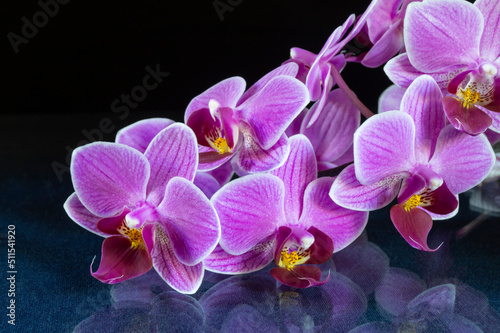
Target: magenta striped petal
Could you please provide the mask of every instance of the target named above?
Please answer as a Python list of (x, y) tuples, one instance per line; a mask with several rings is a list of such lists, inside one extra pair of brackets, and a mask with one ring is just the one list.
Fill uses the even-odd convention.
[(166, 118), (152, 118), (139, 121), (119, 130), (116, 136), (116, 142), (132, 147), (143, 153), (145, 152), (148, 146), (153, 139), (161, 130), (174, 123), (174, 121)]
[(384, 71), (391, 81), (397, 85), (403, 88), (407, 88), (416, 78), (424, 73), (416, 69), (410, 62), (406, 53), (397, 56), (388, 61), (384, 67)]
[(222, 81), (211, 87), (196, 97), (189, 103), (184, 116), (184, 122), (186, 123), (190, 116), (193, 112), (203, 108), (208, 108), (210, 100), (214, 100), (220, 104), (220, 106), (234, 108), (245, 90), (246, 84), (245, 80), (240, 77), (232, 77)]
[(72, 156), (71, 169), (72, 180), (75, 191), (83, 205), (93, 214), (102, 217), (108, 217), (116, 215), (121, 212), (124, 206), (135, 205), (144, 200), (146, 196), (146, 188), (150, 174), (150, 167), (146, 158), (135, 149), (121, 144), (102, 142), (95, 142), (75, 149)]
[(304, 84), (293, 77), (282, 75), (274, 78), (252, 98), (239, 106), (238, 109), (241, 113), (241, 119), (247, 122), (253, 130), (253, 135), (263, 149), (268, 149), (273, 146), (298, 114), (302, 111), (309, 101), (309, 94)]
[(144, 155), (148, 160), (151, 166), (151, 174), (147, 190), (147, 199), (150, 204), (157, 205), (163, 200), (166, 186), (169, 181), (174, 177), (182, 177), (188, 180), (193, 181), (198, 164), (198, 153), (195, 135), (191, 129), (184, 124), (178, 123), (169, 126), (160, 132), (154, 139), (148, 147)]
[(335, 89), (329, 93), (323, 110), (314, 124), (308, 127), (312, 114), (319, 103), (315, 103), (303, 120), (300, 132), (309, 138), (313, 146), (318, 161), (330, 162), (338, 158), (347, 151), (352, 144), (353, 134), (360, 124), (360, 113), (344, 93), (339, 89)]
[(306, 136), (298, 134), (289, 138), (290, 148), (290, 153), (285, 163), (280, 167), (269, 172), (282, 180), (285, 187), (285, 213), (287, 224), (296, 224), (300, 217), (302, 212), (304, 193), (309, 183), (317, 178), (317, 173), (316, 160), (313, 148)]
[(368, 213), (363, 211), (356, 211), (344, 208), (333, 202), (329, 195), (329, 192), (334, 179), (330, 177), (322, 177), (310, 183), (305, 192), (304, 197), (304, 208), (299, 223), (303, 228), (308, 228), (313, 226), (325, 233), (333, 240), (334, 248), (334, 252), (338, 252), (350, 244), (361, 234), (365, 227), (368, 220)]
[(242, 274), (257, 271), (268, 265), (273, 259), (276, 235), (272, 235), (256, 245), (250, 250), (242, 254), (237, 256), (229, 254), (218, 245), (214, 251), (204, 260), (205, 268), (207, 270), (223, 274)]
[(475, 186), (485, 178), (493, 166), (495, 161), (495, 155), (493, 150), (487, 139), (484, 135), (471, 136), (456, 130), (450, 124), (441, 131), (438, 138), (435, 153), (429, 163), (432, 170), (441, 175), (452, 193), (457, 194), (464, 192)]
[(463, 108), (463, 102), (456, 98), (451, 96), (444, 96), (443, 101), (444, 108), (447, 117), (451, 124), (457, 129), (470, 135), (478, 135), (486, 131), (492, 124), (492, 118), (486, 113), (475, 106), (472, 106), (468, 108)]
[(276, 144), (270, 148), (266, 150), (262, 148), (249, 132), (245, 131), (243, 132), (244, 139), (240, 149), (239, 150), (236, 157), (239, 168), (246, 172), (252, 173), (269, 171), (279, 167), (284, 163), (290, 151), (288, 139), (285, 135), (282, 135)]
[(367, 211), (379, 209), (389, 204), (397, 195), (401, 182), (406, 175), (404, 174), (397, 174), (370, 185), (362, 185), (357, 179), (355, 174), (354, 165), (350, 165), (343, 170), (337, 177), (333, 183), (329, 193), (334, 202), (343, 207), (355, 210)]
[(421, 71), (428, 73), (436, 72), (457, 64), (468, 64), (479, 59), (479, 45), (484, 25), (484, 21), (481, 13), (473, 4), (459, 0), (429, 0), (424, 2), (414, 2), (408, 5), (404, 23), (405, 46), (410, 61), (414, 67)]
[(485, 28), (481, 38), (480, 46), (481, 52), (481, 56), (488, 60), (492, 61), (500, 56), (500, 4), (498, 0), (478, 0), (473, 3), (483, 15)]
[(415, 136), (416, 158), (422, 164), (427, 163), (434, 152), (435, 145), (439, 134), (441, 130), (445, 125), (445, 117), (442, 100), (442, 93), (433, 78), (427, 75), (422, 75), (415, 80), (408, 88), (403, 97), (401, 103), (401, 110), (409, 114), (413, 119), (415, 126)]
[(354, 156), (356, 176), (360, 183), (366, 185), (372, 184), (399, 173), (411, 170), (415, 162), (414, 144), (415, 140), (415, 126), (411, 117), (407, 113), (396, 111), (389, 111), (374, 116), (366, 120), (355, 133), (354, 138)]
[(401, 103), (405, 90), (401, 88), (396, 85), (392, 85), (385, 89), (379, 98), (378, 105), (378, 114), (386, 111), (401, 110)]
[(250, 250), (269, 236), (275, 234), (278, 227), (285, 224), (284, 207), (285, 190), (282, 182), (278, 177), (267, 174), (255, 174), (234, 180), (227, 184), (213, 196), (211, 200), (219, 217), (221, 225), (221, 232), (220, 245), (228, 253), (234, 255), (241, 255)]
[(157, 208), (157, 211), (160, 215), (160, 223), (168, 233), (172, 246), (177, 258), (183, 263), (187, 265), (195, 265), (201, 261), (215, 248), (220, 236), (220, 226), (218, 217), (212, 205), (207, 197), (191, 182), (181, 177), (175, 177), (170, 180), (166, 187), (164, 199)]
[(390, 27), (388, 29), (385, 33), (373, 46), (364, 57), (360, 64), (370, 68), (375, 68), (380, 66), (385, 63), (400, 51), (403, 46), (403, 30), (402, 25), (400, 20), (398, 20)]
[(219, 183), (213, 176), (208, 173), (204, 172), (197, 172), (194, 180), (193, 183), (195, 185), (210, 199), (214, 193), (216, 193), (220, 188), (221, 187)]
[(90, 212), (81, 202), (75, 192), (68, 197), (68, 198), (64, 204), (64, 208), (69, 217), (76, 223), (87, 230), (95, 234), (99, 235), (103, 237), (107, 237), (109, 235), (97, 229), (97, 224), (101, 217), (95, 215)]
[(204, 271), (203, 264), (202, 262), (192, 266), (188, 266), (180, 262), (175, 255), (171, 242), (167, 234), (160, 225), (156, 225), (155, 234), (154, 246), (151, 254), (152, 258), (153, 266), (158, 273), (165, 281), (168, 285), (177, 291), (184, 294), (194, 294), (199, 288), (203, 279)]
[(394, 205), (390, 211), (391, 220), (398, 231), (408, 244), (417, 249), (420, 250), (433, 252), (439, 249), (440, 245), (434, 249), (429, 248), (427, 244), (427, 238), (433, 224), (432, 219), (426, 212), (418, 208), (413, 208), (406, 210), (403, 205)]

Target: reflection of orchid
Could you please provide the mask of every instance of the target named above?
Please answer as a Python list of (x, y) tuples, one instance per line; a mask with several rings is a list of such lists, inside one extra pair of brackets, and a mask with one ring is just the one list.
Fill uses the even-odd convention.
[(298, 80), (294, 78), (297, 71), (297, 64), (286, 64), (269, 73), (251, 87), (244, 94), (245, 86), (245, 81), (239, 77), (229, 78), (215, 85), (196, 97), (189, 103), (185, 115), (186, 124), (194, 130), (200, 147), (200, 170), (211, 170), (221, 165), (237, 153), (237, 162), (240, 168), (248, 172), (268, 171), (281, 165), (289, 152), (288, 141), (284, 133), (285, 129), (309, 102), (309, 95), (305, 86)]
[(434, 77), (441, 87), (456, 96), (445, 96), (443, 100), (446, 115), (455, 128), (473, 135), (480, 134), (490, 127), (496, 131), (500, 131), (500, 114), (491, 111), (500, 112), (500, 85), (499, 64), (500, 58), (498, 17), (500, 5), (499, 1), (477, 0), (474, 5), (462, 0), (441, 1), (437, 0), (429, 0), (422, 2), (415, 2), (408, 5), (405, 21), (405, 44), (407, 53), (390, 60), (385, 69), (391, 80), (401, 86), (407, 86), (417, 76), (425, 73)]
[(103, 243), (101, 263), (98, 270), (91, 274), (104, 283), (116, 283), (145, 273), (153, 266), (173, 288), (186, 293), (193, 293), (200, 285), (203, 275), (203, 265), (201, 261), (214, 249), (219, 237), (219, 222), (213, 207), (203, 193), (192, 184), (198, 162), (194, 133), (186, 126), (179, 123), (169, 126), (156, 135), (143, 154), (123, 144), (98, 142), (79, 148), (73, 154), (71, 169), (75, 193), (68, 198), (65, 208), (69, 216), (83, 227), (106, 238)]
[(225, 186), (211, 198), (221, 221), (222, 231), (220, 246), (205, 262), (207, 269), (221, 273), (232, 274), (255, 271), (267, 265), (274, 258), (277, 266), (272, 273), (277, 279), (286, 284), (298, 287), (305, 287), (320, 284), (321, 272), (316, 266), (300, 264), (318, 264), (327, 260), (334, 250), (339, 251), (348, 245), (363, 231), (367, 218), (367, 213), (352, 211), (339, 207), (328, 198), (328, 191), (334, 179), (328, 177), (317, 179), (316, 159), (310, 142), (302, 135), (297, 135), (290, 138), (291, 152), (284, 165), (268, 174), (256, 174), (236, 179)]
[(356, 131), (354, 139), (354, 165), (349, 166), (338, 176), (333, 185), (331, 195), (334, 201), (344, 207), (352, 209), (369, 210), (379, 209), (390, 203), (398, 193), (398, 204), (391, 208), (391, 219), (399, 232), (410, 245), (421, 250), (432, 251), (427, 244), (427, 236), (432, 226), (432, 218), (445, 218), (455, 215), (458, 205), (457, 194), (465, 191), (476, 185), (487, 175), (493, 164), (493, 151), (485, 136), (473, 137), (457, 131), (451, 126), (445, 126), (444, 114), (442, 110), (441, 93), (435, 81), (430, 76), (422, 76), (415, 80), (405, 93), (401, 105), (401, 111), (386, 111), (369, 119)]

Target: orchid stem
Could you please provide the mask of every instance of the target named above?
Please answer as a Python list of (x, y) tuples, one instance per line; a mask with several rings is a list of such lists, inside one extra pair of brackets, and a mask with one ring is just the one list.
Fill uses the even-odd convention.
[(488, 212), (487, 212), (480, 215), (466, 225), (459, 229), (456, 233), (456, 239), (459, 240), (463, 238), (483, 222), (489, 217)]
[(344, 92), (349, 99), (360, 112), (367, 118), (368, 118), (374, 115), (358, 98), (355, 94), (347, 85), (340, 74), (340, 73), (336, 67), (332, 65), (331, 68), (331, 74), (339, 88)]

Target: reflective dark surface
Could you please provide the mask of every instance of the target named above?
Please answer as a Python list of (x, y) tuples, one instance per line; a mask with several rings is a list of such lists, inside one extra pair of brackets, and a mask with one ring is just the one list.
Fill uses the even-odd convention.
[[(443, 245), (434, 253), (420, 252), (408, 246), (393, 227), (386, 209), (371, 213), (366, 232), (348, 248), (336, 254), (322, 267), (325, 274), (330, 273), (329, 281), (323, 286), (299, 291), (279, 284), (269, 275), (270, 268), (249, 275), (226, 276), (205, 272), (205, 279), (199, 291), (193, 295), (182, 295), (172, 290), (152, 271), (141, 277), (112, 286), (103, 284), (92, 278), (89, 271), (94, 256), (99, 259), (102, 239), (78, 227), (65, 215), (62, 205), (72, 190), (70, 180), (59, 182), (51, 166), (54, 156), (64, 160), (63, 154), (50, 147), (41, 152), (16, 143), (17, 155), (10, 150), (3, 151), (0, 179), (1, 197), (1, 248), (7, 249), (7, 225), (16, 225), (16, 326), (12, 327), (3, 319), (1, 325), (13, 331), (26, 332), (236, 332), (391, 332), (500, 332), (500, 262), (498, 218), (492, 208), (498, 195), (498, 183), (492, 183), (460, 196), (460, 214), (449, 220), (435, 222), (430, 238), (430, 246)], [(25, 128), (33, 133), (57, 133), (60, 122), (25, 121)], [(7, 269), (3, 268), (2, 277), (4, 287), (2, 308), (7, 305)], [(72, 123), (68, 120), (67, 126), (82, 126), (82, 122)], [(4, 133), (12, 131), (3, 121)], [(32, 154), (22, 154), (24, 148)], [(46, 124), (42, 131), (39, 125)]]

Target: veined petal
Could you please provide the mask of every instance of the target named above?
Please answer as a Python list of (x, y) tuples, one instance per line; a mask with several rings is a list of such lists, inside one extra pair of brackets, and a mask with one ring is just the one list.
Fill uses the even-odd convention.
[(347, 151), (352, 144), (353, 135), (360, 124), (360, 113), (357, 109), (347, 97), (340, 89), (336, 89), (329, 93), (323, 110), (314, 124), (308, 127), (307, 126), (318, 103), (315, 104), (307, 114), (304, 119), (301, 126), (300, 132), (306, 136), (312, 143), (317, 160), (328, 162), (333, 161), (338, 158)]
[(232, 181), (226, 185), (213, 196), (211, 200), (216, 210), (220, 220), (222, 233), (220, 240), (221, 247), (231, 255), (241, 255), (250, 250), (269, 236), (275, 234), (277, 227), (285, 223), (284, 206), (285, 189), (281, 180), (276, 176), (265, 174), (257, 174), (240, 178)]
[(213, 194), (217, 192), (220, 188), (221, 187), (219, 183), (211, 174), (204, 172), (197, 172), (194, 181), (193, 179), (193, 184), (195, 185), (210, 199)]
[(255, 97), (240, 105), (238, 109), (241, 114), (241, 119), (246, 121), (253, 130), (255, 138), (263, 149), (268, 149), (273, 146), (298, 114), (302, 111), (309, 101), (309, 94), (304, 84), (298, 80), (290, 76), (280, 75), (271, 80), (259, 91)]
[(198, 170), (203, 171), (211, 171), (222, 166), (223, 164), (227, 162), (233, 157), (234, 153), (225, 153), (221, 154), (216, 151), (206, 151), (199, 153), (199, 161)]
[(208, 140), (216, 140), (222, 133), (221, 129), (222, 129), (221, 123), (218, 117), (213, 117), (209, 109), (207, 108), (203, 108), (192, 112), (190, 117), (187, 120), (186, 125), (190, 127), (193, 131), (195, 133), (198, 144), (207, 147), (212, 147)]
[(174, 177), (167, 184), (163, 201), (157, 208), (160, 215), (160, 223), (167, 232), (174, 251), (178, 259), (183, 263), (190, 266), (197, 264), (201, 261), (215, 248), (220, 236), (220, 226), (218, 217), (212, 205), (207, 197), (191, 182), (181, 177)]
[(317, 171), (316, 160), (313, 148), (306, 136), (300, 134), (291, 137), (289, 140), (290, 144), (290, 153), (284, 164), (280, 167), (269, 172), (282, 180), (285, 187), (285, 213), (286, 219), (289, 224), (296, 224), (300, 217), (302, 211), (304, 192), (310, 182), (317, 178)]
[(160, 131), (174, 123), (174, 121), (166, 118), (152, 118), (150, 119), (145, 119), (132, 124), (119, 130), (116, 136), (116, 142), (129, 146), (136, 149), (142, 153), (144, 153), (152, 140)]
[(238, 142), (239, 135), (239, 131), (237, 123), (234, 118), (234, 112), (232, 108), (224, 107), (220, 107), (219, 110), (222, 122), (222, 127), (224, 131), (224, 138), (230, 151), (235, 147)]
[(375, 68), (380, 66), (385, 63), (400, 51), (404, 44), (403, 41), (403, 28), (401, 23), (397, 20), (384, 34), (373, 46), (366, 54), (360, 64), (370, 68)]
[(408, 244), (419, 250), (428, 251), (436, 251), (440, 246), (434, 249), (429, 248), (427, 244), (427, 237), (432, 227), (432, 218), (424, 211), (418, 208), (405, 209), (404, 205), (394, 205), (390, 211), (391, 220), (398, 231)]
[(268, 73), (251, 86), (241, 97), (236, 105), (238, 106), (240, 105), (260, 91), (262, 88), (266, 86), (268, 82), (272, 80), (275, 76), (284, 75), (294, 77), (296, 77), (299, 68), (297, 64), (292, 62), (289, 62), (278, 67)]
[(221, 106), (234, 108), (245, 90), (246, 84), (245, 80), (240, 77), (231, 77), (220, 82), (205, 91), (196, 97), (189, 103), (184, 116), (184, 122), (186, 123), (189, 118), (194, 111), (204, 108), (208, 108), (210, 100), (216, 100)]
[(307, 126), (310, 126), (316, 122), (322, 111), (326, 102), (327, 97), (334, 84), (333, 79), (331, 75), (331, 66), (333, 65), (327, 64), (323, 64), (320, 68), (322, 90), (318, 100), (315, 104), (315, 107), (310, 110), (311, 114), (312, 113)]
[(146, 188), (150, 175), (150, 166), (148, 160), (137, 150), (121, 144), (102, 142), (95, 142), (74, 150), (71, 163), (71, 172), (73, 184), (75, 191), (83, 205), (93, 214), (102, 217), (109, 217), (118, 214), (126, 205), (134, 205), (144, 200), (146, 196)]
[(370, 185), (362, 185), (357, 179), (355, 174), (354, 165), (350, 165), (343, 170), (336, 178), (331, 187), (329, 194), (333, 201), (339, 205), (346, 208), (355, 210), (368, 211), (379, 209), (389, 204), (396, 196), (399, 190), (400, 185), (406, 174), (397, 174)]
[(498, 0), (478, 0), (474, 2), (474, 4), (482, 14), (484, 19), (484, 26), (485, 28), (481, 38), (480, 48), (481, 50), (481, 56), (492, 61), (496, 59), (500, 56), (500, 4)]
[(432, 77), (425, 75), (419, 77), (410, 85), (405, 93), (401, 102), (401, 111), (407, 112), (413, 119), (415, 126), (415, 143), (417, 160), (421, 163), (427, 163), (434, 152), (435, 145), (439, 134), (441, 130), (445, 125), (445, 117), (442, 100), (442, 94), (440, 89)]
[(236, 157), (238, 165), (243, 171), (252, 173), (269, 171), (279, 167), (285, 162), (290, 151), (290, 147), (287, 136), (283, 134), (277, 142), (271, 148), (264, 150), (254, 138), (248, 130), (243, 132), (244, 139), (240, 149), (239, 150)]
[(128, 237), (121, 236), (112, 236), (107, 238), (103, 241), (101, 261), (97, 271), (93, 273), (91, 268), (91, 273), (95, 278), (104, 283), (113, 284), (144, 274), (152, 267), (152, 261), (147, 249), (139, 247), (135, 249), (132, 248), (132, 244)]
[(285, 268), (280, 267), (276, 267), (272, 269), (270, 273), (275, 279), (284, 284), (296, 288), (306, 288), (325, 284), (329, 280), (327, 278), (321, 282), (321, 269), (316, 266), (312, 265), (301, 265), (295, 267), (290, 271)]
[(415, 162), (414, 141), (415, 143), (415, 126), (412, 119), (407, 113), (396, 111), (389, 111), (373, 116), (365, 121), (354, 134), (354, 156), (356, 177), (361, 184), (368, 185), (375, 183), (393, 175), (410, 170)]
[(384, 67), (384, 71), (391, 81), (397, 85), (403, 88), (407, 88), (416, 78), (424, 73), (416, 69), (410, 62), (406, 53), (404, 53), (395, 57), (388, 61)]
[(152, 258), (153, 266), (158, 273), (165, 281), (168, 285), (177, 291), (186, 294), (194, 294), (199, 288), (203, 279), (204, 273), (203, 263), (201, 262), (192, 266), (188, 266), (179, 261), (176, 255), (171, 242), (167, 234), (160, 225), (157, 225), (155, 229), (155, 235), (154, 246), (151, 254)]
[(147, 190), (147, 201), (156, 206), (163, 200), (167, 183), (174, 177), (182, 177), (192, 182), (194, 178), (198, 164), (198, 153), (195, 135), (189, 127), (181, 123), (177, 123), (169, 126), (160, 132), (153, 140), (144, 154), (151, 166), (151, 174)]
[(375, 42), (379, 40), (384, 34), (388, 29), (397, 13), (398, 9), (404, 1), (402, 0), (388, 0), (384, 1), (379, 1), (375, 4), (371, 13), (367, 16), (366, 23), (367, 24), (370, 41)]
[(274, 234), (253, 247), (252, 249), (240, 255), (235, 256), (225, 252), (219, 244), (214, 251), (204, 260), (205, 269), (214, 272), (222, 274), (243, 274), (257, 271), (267, 266), (273, 260), (275, 243), (276, 243), (276, 237)]
[(76, 223), (87, 230), (103, 237), (107, 237), (109, 235), (97, 229), (97, 224), (101, 217), (95, 215), (88, 210), (81, 202), (75, 192), (68, 197), (68, 198), (64, 204), (64, 208), (69, 217)]
[(476, 185), (484, 179), (494, 165), (495, 155), (488, 141), (484, 135), (471, 136), (456, 130), (451, 125), (447, 125), (441, 132), (438, 138), (434, 155), (429, 163), (432, 170), (441, 175), (452, 193), (456, 194), (461, 193), (471, 188)]
[(456, 0), (428, 0), (424, 2), (414, 2), (408, 5), (404, 23), (405, 46), (410, 61), (415, 68), (426, 73), (436, 72), (457, 64), (468, 64), (479, 59), (479, 45), (484, 26), (484, 20), (482, 14), (474, 5), (464, 1)]
[(340, 251), (354, 241), (362, 232), (368, 220), (368, 213), (363, 211), (356, 211), (344, 208), (338, 205), (330, 198), (329, 194), (334, 178), (328, 177), (322, 177), (311, 182), (306, 189), (304, 196), (304, 208), (299, 223), (303, 228), (315, 227), (327, 235), (333, 240), (334, 250), (336, 252)]

